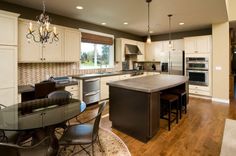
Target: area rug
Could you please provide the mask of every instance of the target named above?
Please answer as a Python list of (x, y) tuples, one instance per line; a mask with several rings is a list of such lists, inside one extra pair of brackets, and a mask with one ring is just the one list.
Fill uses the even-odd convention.
[(236, 154), (236, 120), (227, 119), (226, 118), (224, 131), (222, 144), (221, 148), (221, 152), (220, 156), (232, 156)]
[[(95, 156), (131, 156), (131, 155), (126, 145), (125, 144), (117, 135), (110, 131), (100, 127), (99, 134), (101, 144), (105, 152), (101, 152), (97, 143), (94, 144), (94, 150)], [(77, 145), (73, 153), (71, 153), (71, 149), (72, 151), (73, 147), (68, 147), (66, 151), (62, 150), (61, 149), (60, 156), (66, 156), (75, 155), (73, 154), (82, 149), (78, 146)], [(82, 151), (82, 152), (75, 154), (77, 156), (87, 156), (86, 152)], [(92, 154), (92, 150), (90, 146), (89, 148), (86, 149)]]

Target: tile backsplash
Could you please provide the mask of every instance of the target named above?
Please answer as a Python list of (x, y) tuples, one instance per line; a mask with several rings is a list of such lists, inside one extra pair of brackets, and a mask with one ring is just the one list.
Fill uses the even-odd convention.
[[(101, 69), (80, 69), (79, 67), (79, 63), (19, 63), (18, 66), (18, 85), (34, 84), (39, 82), (45, 80), (47, 76), (55, 76), (53, 77), (61, 76), (74, 75), (83, 74), (87, 74), (99, 72)], [(103, 69), (101, 70), (104, 71), (109, 72), (121, 70), (121, 66), (117, 64), (116, 66), (115, 64), (115, 68), (111, 68)]]

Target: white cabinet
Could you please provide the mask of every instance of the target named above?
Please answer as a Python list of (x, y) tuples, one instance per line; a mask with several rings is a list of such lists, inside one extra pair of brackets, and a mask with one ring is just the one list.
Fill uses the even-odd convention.
[(65, 32), (65, 61), (68, 62), (79, 62), (80, 60), (80, 48), (81, 34), (79, 30), (73, 29), (66, 29)]
[(1, 33), (0, 40), (0, 45), (9, 45), (16, 46), (17, 44), (18, 28), (17, 23), (18, 25), (18, 20), (17, 20), (19, 15), (17, 14), (4, 11), (0, 10), (0, 35)]
[(185, 52), (188, 53), (211, 53), (212, 49), (211, 39), (211, 35), (208, 35), (204, 36), (190, 37), (184, 38), (184, 42)]
[[(28, 25), (29, 21), (25, 20), (20, 20), (19, 23), (19, 59), (18, 57), (19, 62), (64, 62), (64, 28), (60, 27), (57, 26), (57, 31), (59, 35), (59, 41), (51, 43), (49, 42), (43, 45), (41, 43), (37, 43), (32, 40), (34, 39), (28, 39), (27, 40), (26, 35), (28, 32)], [(36, 22), (33, 22), (33, 25), (37, 26)]]
[(17, 46), (18, 26), (18, 14), (16, 14), (0, 10), (0, 62), (0, 74), (1, 72), (0, 81), (0, 103), (9, 106), (13, 104), (17, 103)]
[(0, 70), (1, 74), (0, 79), (0, 103), (1, 103), (8, 106), (16, 103), (17, 101), (17, 47), (13, 46), (0, 46)]
[(67, 86), (66, 85), (65, 90), (71, 93), (72, 94), (72, 98), (77, 99), (81, 99), (79, 97), (79, 93), (80, 89), (79, 85), (73, 85), (71, 86)]
[(109, 97), (109, 85), (108, 87), (107, 82), (116, 81), (120, 80), (120, 76), (110, 76), (108, 77), (101, 77), (100, 88), (100, 92), (101, 90), (100, 95), (100, 100), (108, 99)]

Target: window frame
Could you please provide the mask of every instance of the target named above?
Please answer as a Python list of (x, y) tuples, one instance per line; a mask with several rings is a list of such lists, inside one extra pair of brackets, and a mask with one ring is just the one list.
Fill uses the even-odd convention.
[[(104, 65), (105, 66), (93, 66), (89, 67), (88, 65), (88, 67), (82, 66), (81, 61), (80, 62), (80, 69), (99, 69), (103, 68), (101, 69), (108, 68), (114, 68), (115, 64), (115, 50), (114, 43), (115, 43), (114, 39), (114, 35), (103, 33), (89, 30), (83, 29), (79, 29), (81, 32), (88, 33), (101, 36), (110, 37), (113, 39), (113, 44), (108, 46), (111, 46), (111, 54), (109, 56), (109, 62), (111, 62), (108, 66)], [(81, 51), (81, 48), (83, 46), (80, 46), (80, 54), (79, 56), (81, 60), (82, 49)], [(84, 43), (89, 43), (87, 42), (82, 42), (82, 41), (81, 39), (81, 44)], [(97, 43), (91, 43), (94, 44), (99, 44)]]

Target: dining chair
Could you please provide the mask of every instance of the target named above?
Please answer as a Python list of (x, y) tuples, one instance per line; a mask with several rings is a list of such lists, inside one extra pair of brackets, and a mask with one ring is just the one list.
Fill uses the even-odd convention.
[(47, 136), (36, 144), (32, 146), (20, 146), (16, 144), (8, 143), (0, 143), (0, 154), (4, 156), (33, 156), (48, 156), (49, 154), (49, 144), (50, 138), (51, 137)]
[[(102, 113), (106, 105), (106, 102), (104, 102), (100, 104), (97, 115), (92, 119), (85, 123), (81, 124), (72, 125), (67, 128), (59, 140), (59, 145), (64, 147), (65, 150), (68, 146), (74, 146), (74, 149), (71, 151), (74, 152), (75, 146), (78, 145), (82, 148), (81, 150), (72, 154), (74, 155), (82, 151), (85, 151), (89, 156), (90, 154), (90, 152), (86, 150), (88, 147), (92, 146), (92, 155), (94, 155), (94, 144), (96, 141), (99, 146), (101, 151), (104, 152), (104, 151), (100, 142), (98, 133), (99, 131), (99, 127), (101, 116)], [(95, 121), (93, 123), (89, 123), (93, 120)]]
[(56, 90), (56, 86), (55, 82), (51, 81), (45, 81), (35, 84), (35, 99), (44, 98), (46, 98), (48, 94)]

